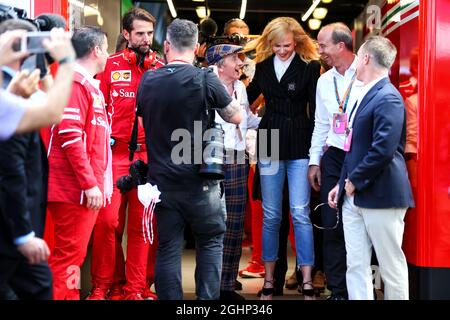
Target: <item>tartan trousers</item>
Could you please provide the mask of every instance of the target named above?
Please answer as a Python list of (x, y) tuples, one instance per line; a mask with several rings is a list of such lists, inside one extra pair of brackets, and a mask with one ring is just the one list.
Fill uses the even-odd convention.
[(235, 291), (235, 282), (238, 276), (239, 266), (239, 262), (241, 257), (246, 207), (247, 188), (248, 168), (248, 164), (225, 164), (226, 176), (224, 181), (226, 208), (227, 215), (226, 224), (226, 230), (223, 242), (223, 260), (220, 291)]

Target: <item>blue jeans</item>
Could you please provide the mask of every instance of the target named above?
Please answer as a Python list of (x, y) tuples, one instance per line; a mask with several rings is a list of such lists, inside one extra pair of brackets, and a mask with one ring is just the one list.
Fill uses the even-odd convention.
[(313, 234), (312, 225), (310, 219), (310, 210), (309, 206), (311, 189), (307, 177), (309, 163), (309, 159), (297, 159), (293, 160), (267, 161), (258, 163), (261, 175), (261, 185), (263, 213), (262, 260), (265, 262), (273, 262), (277, 260), (277, 256), (279, 243), (279, 232), (282, 215), (282, 201), (284, 180), (287, 172), (289, 192), (289, 201), (295, 237), (296, 247), (296, 257), (298, 266), (314, 266), (314, 255)]

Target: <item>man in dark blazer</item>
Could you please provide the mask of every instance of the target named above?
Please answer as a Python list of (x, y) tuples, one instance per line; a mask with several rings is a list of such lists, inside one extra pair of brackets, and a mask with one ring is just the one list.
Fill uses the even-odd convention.
[[(47, 187), (47, 157), (38, 132), (16, 134), (4, 141), (0, 141), (0, 300), (18, 299), (48, 300), (52, 299), (52, 276), (47, 262), (50, 252), (48, 247), (43, 238), (46, 211)], [(14, 86), (12, 91), (22, 96), (35, 109), (31, 117), (37, 109), (41, 109), (37, 101), (47, 108), (54, 109), (46, 99), (52, 99), (57, 95), (64, 106), (70, 91), (67, 82), (71, 89), (73, 66), (70, 60), (74, 60), (74, 52), (70, 39), (66, 36), (58, 38), (54, 33), (48, 49), (53, 58), (60, 61), (60, 66), (55, 84), (48, 93), (47, 97), (42, 93), (36, 93), (39, 72), (31, 72), (30, 76), (21, 77), (20, 69), (22, 61), (16, 60), (2, 67), (0, 71), (3, 78), (2, 88), (7, 88), (10, 82), (15, 83), (21, 81), (20, 85)], [(0, 24), (0, 34), (12, 30), (35, 31), (35, 27), (25, 20), (8, 20)], [(28, 127), (34, 128), (47, 123), (35, 118), (37, 124)], [(68, 57), (64, 67), (61, 61), (62, 57)], [(37, 75), (36, 81), (28, 79)], [(62, 79), (62, 74), (68, 79)]]
[(359, 299), (370, 300), (374, 298), (370, 264), (373, 245), (379, 262), (381, 277), (385, 285), (384, 300), (408, 300), (408, 272), (406, 259), (401, 247), (404, 229), (404, 217), (408, 207), (413, 207), (414, 203), (404, 158), (404, 150), (406, 135), (405, 109), (401, 95), (389, 81), (388, 74), (396, 56), (397, 50), (387, 38), (377, 36), (369, 39), (363, 44), (358, 53), (357, 78), (365, 84), (356, 105), (349, 117), (346, 139), (346, 147), (347, 151), (339, 183), (329, 194), (329, 205), (335, 207), (343, 202), (342, 210), (347, 256), (347, 283), (349, 299)]
[[(0, 284), (0, 300), (21, 299), (52, 299), (52, 279), (50, 270), (46, 261), (49, 254), (48, 246), (42, 239), (44, 231), (47, 189), (46, 173), (47, 169), (46, 155), (38, 132), (17, 134), (4, 141), (0, 141)], [(12, 30), (38, 31), (31, 23), (21, 20), (9, 20), (2, 23), (0, 27), (0, 33)], [(10, 64), (2, 67), (1, 71), (3, 78), (2, 86), (6, 89), (15, 75), (19, 72), (22, 61), (15, 61)], [(31, 94), (35, 92), (37, 82), (33, 81), (24, 97), (28, 99)]]

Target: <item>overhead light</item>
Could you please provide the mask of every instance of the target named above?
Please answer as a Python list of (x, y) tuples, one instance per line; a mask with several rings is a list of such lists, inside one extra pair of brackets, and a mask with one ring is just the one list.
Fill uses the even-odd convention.
[(321, 24), (321, 20), (315, 19), (311, 19), (308, 21), (308, 25), (311, 30), (318, 30), (320, 28)]
[(239, 16), (240, 19), (244, 19), (245, 17), (246, 12), (247, 0), (242, 0), (240, 13)]
[(84, 15), (87, 16), (91, 16), (100, 15), (100, 14), (99, 10), (92, 7), (88, 5), (84, 7)]
[(323, 3), (326, 4), (330, 3), (334, 0), (322, 0)]
[(321, 20), (324, 19), (327, 14), (328, 10), (327, 8), (322, 7), (318, 7), (314, 10), (313, 14), (313, 18)]
[(195, 8), (197, 9), (196, 10), (197, 16), (201, 19), (208, 17), (210, 14), (210, 10), (205, 7), (207, 6), (199, 6)]
[(318, 5), (321, 1), (322, 0), (314, 0), (314, 1), (311, 6), (307, 11), (302, 17), (302, 21), (306, 21)]
[(173, 1), (171, 0), (167, 0), (167, 3), (171, 14), (173, 18), (176, 18), (177, 17), (177, 13), (173, 4)]
[(194, 2), (205, 2), (205, 0), (191, 0)]

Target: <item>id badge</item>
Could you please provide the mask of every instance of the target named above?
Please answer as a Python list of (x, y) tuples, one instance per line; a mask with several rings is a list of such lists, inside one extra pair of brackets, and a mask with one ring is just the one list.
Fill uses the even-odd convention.
[(353, 129), (348, 129), (345, 136), (344, 145), (344, 151), (349, 152), (351, 147), (352, 139), (352, 135)]
[(335, 134), (345, 134), (348, 124), (348, 114), (346, 113), (334, 113), (333, 116), (333, 130)]

